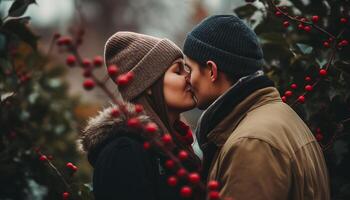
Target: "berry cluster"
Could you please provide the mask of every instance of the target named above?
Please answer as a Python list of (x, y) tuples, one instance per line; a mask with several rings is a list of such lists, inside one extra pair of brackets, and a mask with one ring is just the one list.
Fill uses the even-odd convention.
[[(162, 135), (156, 123), (150, 122), (144, 122), (140, 116), (143, 112), (143, 108), (142, 105), (133, 105), (129, 103), (120, 103), (111, 109), (110, 114), (113, 118), (117, 118), (121, 117), (126, 118), (126, 126), (133, 129), (146, 133), (144, 140), (143, 146), (145, 150), (150, 151), (154, 150), (164, 152), (162, 153), (168, 157), (164, 164), (165, 168), (170, 172), (170, 174), (167, 180), (168, 187), (176, 187), (180, 188), (179, 193), (182, 198), (189, 198), (196, 195), (196, 192), (204, 193), (208, 193), (209, 199), (214, 200), (221, 199), (218, 190), (220, 185), (215, 181), (209, 181), (207, 188), (202, 182), (199, 172), (195, 171), (190, 171), (185, 167), (185, 163), (189, 161), (189, 153), (183, 149), (177, 149), (171, 134), (167, 133)], [(184, 123), (180, 123), (179, 126), (192, 136), (192, 134)], [(131, 105), (132, 109), (129, 109)], [(184, 138), (186, 138), (185, 134)]]
[[(42, 153), (39, 147), (35, 147), (34, 150), (39, 156), (39, 160), (42, 162), (47, 163), (56, 173), (59, 178), (60, 176), (60, 178), (65, 185), (67, 189), (68, 189), (72, 188), (70, 186), (63, 175), (58, 169), (52, 162), (53, 158), (54, 157), (50, 155), (48, 156)], [(78, 169), (78, 167), (73, 164), (74, 163), (69, 162), (65, 164), (67, 168), (68, 169), (71, 176), (75, 174), (75, 173)], [(64, 200), (68, 200), (71, 195), (70, 196), (70, 192), (66, 191), (65, 190), (62, 194), (62, 199)]]

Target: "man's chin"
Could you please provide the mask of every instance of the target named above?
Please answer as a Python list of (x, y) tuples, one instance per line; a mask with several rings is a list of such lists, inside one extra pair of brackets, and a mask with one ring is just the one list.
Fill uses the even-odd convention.
[(208, 108), (210, 104), (211, 103), (200, 101), (201, 100), (197, 101), (196, 107), (201, 110), (204, 110)]

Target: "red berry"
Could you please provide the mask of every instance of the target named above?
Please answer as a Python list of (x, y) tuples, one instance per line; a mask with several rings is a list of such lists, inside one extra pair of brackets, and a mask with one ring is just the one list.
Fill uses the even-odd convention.
[(66, 64), (71, 67), (75, 65), (76, 63), (76, 57), (73, 55), (69, 55), (66, 59)]
[(192, 196), (192, 189), (188, 186), (183, 186), (181, 189), (180, 193), (181, 197), (188, 198)]
[(64, 192), (62, 195), (63, 200), (67, 200), (69, 198), (70, 194), (68, 192)]
[(31, 76), (28, 74), (24, 74), (20, 76), (20, 82), (23, 83), (29, 80), (30, 80)]
[(72, 39), (70, 37), (66, 36), (62, 37), (60, 37), (57, 41), (57, 45), (61, 46), (64, 45), (71, 45), (72, 43)]
[(328, 41), (324, 41), (326, 42), (323, 42), (323, 46), (327, 48), (331, 47), (330, 46), (329, 42)]
[(280, 11), (276, 11), (275, 14), (278, 18), (279, 17), (283, 15), (282, 14)]
[(130, 127), (136, 128), (140, 127), (140, 122), (138, 118), (131, 118), (127, 121), (127, 125)]
[(282, 96), (281, 98), (284, 103), (288, 102), (287, 101), (287, 97), (286, 96)]
[(116, 79), (116, 81), (117, 85), (122, 86), (123, 86), (127, 85), (129, 81), (127, 76), (125, 75), (119, 75)]
[(199, 183), (200, 181), (200, 175), (197, 173), (190, 173), (188, 177), (189, 182), (193, 184)]
[(315, 139), (319, 142), (322, 141), (323, 137), (323, 134), (321, 133), (317, 133), (315, 137), (317, 138)]
[(111, 116), (114, 117), (118, 117), (120, 115), (120, 111), (116, 108), (113, 108), (111, 111)]
[(156, 124), (152, 122), (151, 122), (147, 124), (146, 124), (145, 128), (147, 132), (153, 133), (157, 131), (158, 129), (158, 128), (157, 124)]
[(43, 155), (41, 155), (39, 159), (41, 161), (47, 161), (47, 159), (48, 161), (47, 156)]
[(40, 148), (42, 147), (34, 147), (34, 151), (37, 153), (40, 153)]
[(310, 85), (306, 85), (305, 88), (306, 91), (312, 91), (313, 89), (314, 88)]
[(109, 65), (107, 70), (109, 75), (112, 76), (118, 75), (116, 74), (119, 72), (119, 68), (115, 65)]
[(89, 59), (85, 58), (82, 60), (82, 66), (85, 68), (90, 68), (91, 66), (91, 61)]
[(171, 186), (176, 186), (178, 181), (176, 177), (174, 176), (170, 176), (167, 181), (168, 185)]
[(298, 29), (300, 30), (304, 30), (304, 26), (301, 22), (299, 25), (298, 23)]
[(188, 160), (188, 154), (185, 150), (181, 150), (178, 154), (178, 158), (182, 161), (186, 160), (187, 158)]
[(69, 161), (66, 165), (66, 167), (72, 169), (74, 165), (70, 162)]
[(342, 41), (338, 43), (339, 48), (340, 47), (344, 47), (348, 45), (348, 41), (346, 40), (342, 40)]
[(218, 181), (212, 180), (213, 181), (209, 181), (208, 186), (209, 189), (212, 190), (218, 190), (219, 189), (219, 185)]
[(193, 143), (193, 137), (192, 130), (188, 129), (184, 139), (185, 143), (190, 145), (191, 144)]
[(90, 90), (94, 88), (95, 84), (95, 82), (91, 79), (87, 79), (83, 82), (83, 86), (86, 90)]
[(127, 78), (129, 82), (130, 81), (134, 78), (134, 73), (130, 71), (131, 72), (127, 72), (126, 75)]
[(312, 20), (315, 24), (316, 23), (319, 21), (319, 16), (315, 15), (316, 16), (312, 16)]
[(172, 138), (170, 134), (164, 134), (162, 138), (162, 140), (164, 144), (168, 144), (172, 142)]
[(301, 18), (302, 23), (303, 22), (307, 22), (308, 20), (305, 18)]
[(78, 166), (77, 168), (74, 164), (74, 166), (72, 166), (71, 170), (72, 168), (72, 171), (76, 172), (78, 170)]
[(218, 191), (210, 191), (209, 194), (209, 200), (219, 200), (220, 199), (220, 195)]
[(309, 82), (310, 80), (311, 82), (311, 77), (307, 76), (306, 78), (305, 76), (305, 81)]
[(298, 97), (298, 102), (300, 103), (304, 103), (305, 101), (305, 97), (301, 95), (301, 96)]
[(346, 18), (341, 18), (340, 21), (342, 24), (346, 24), (348, 21), (348, 19)]
[(142, 105), (140, 104), (136, 104), (135, 107), (135, 112), (137, 113), (141, 113), (144, 109)]
[(305, 26), (304, 29), (306, 32), (310, 32), (311, 31), (311, 27), (309, 26)]
[(143, 144), (143, 148), (146, 150), (150, 149), (151, 146), (149, 142), (145, 141)]
[(99, 67), (102, 66), (103, 62), (103, 58), (101, 56), (97, 56), (93, 59), (93, 63), (95, 67)]
[(172, 160), (168, 160), (165, 162), (165, 166), (167, 169), (171, 169), (175, 167), (175, 162)]
[(184, 168), (180, 168), (177, 172), (177, 176), (180, 178), (185, 178), (186, 174), (187, 176), (187, 172)]
[(285, 28), (289, 27), (290, 24), (289, 21), (285, 21), (284, 20), (283, 25)]
[(53, 38), (56, 39), (60, 38), (61, 36), (61, 34), (59, 33), (54, 33)]
[(293, 89), (297, 89), (297, 84), (291, 84), (291, 88)]
[(285, 92), (285, 96), (288, 97), (292, 96), (293, 92), (289, 90)]
[(327, 70), (323, 69), (322, 68), (319, 72), (320, 76), (326, 76), (327, 74)]

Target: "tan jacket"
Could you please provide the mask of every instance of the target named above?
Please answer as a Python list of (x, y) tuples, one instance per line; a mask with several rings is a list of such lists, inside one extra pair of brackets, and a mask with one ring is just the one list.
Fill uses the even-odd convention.
[(330, 196), (328, 174), (322, 151), (310, 130), (294, 111), (286, 104), (282, 102), (278, 92), (273, 86), (256, 91), (235, 107), (233, 111), (208, 134), (208, 142), (213, 142), (218, 146), (218, 150), (215, 155), (209, 171), (208, 180), (218, 180), (221, 184), (221, 188), (220, 192), (222, 199), (229, 198), (236, 200), (329, 200)]

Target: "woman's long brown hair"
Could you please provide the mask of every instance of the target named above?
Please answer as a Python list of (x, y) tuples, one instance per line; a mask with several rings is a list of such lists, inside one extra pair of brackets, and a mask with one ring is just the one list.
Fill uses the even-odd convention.
[(158, 124), (158, 125), (162, 131), (162, 134), (169, 133), (172, 137), (175, 144), (177, 148), (186, 150), (189, 154), (189, 159), (190, 157), (191, 163), (195, 166), (200, 166), (200, 160), (197, 155), (193, 152), (192, 148), (181, 142), (175, 137), (175, 132), (174, 125), (170, 123), (168, 112), (168, 108), (165, 101), (163, 89), (164, 84), (164, 74), (152, 85), (150, 89), (151, 91), (151, 95), (149, 95), (145, 92), (135, 99), (132, 103), (137, 103), (142, 104), (146, 112), (154, 122)]

